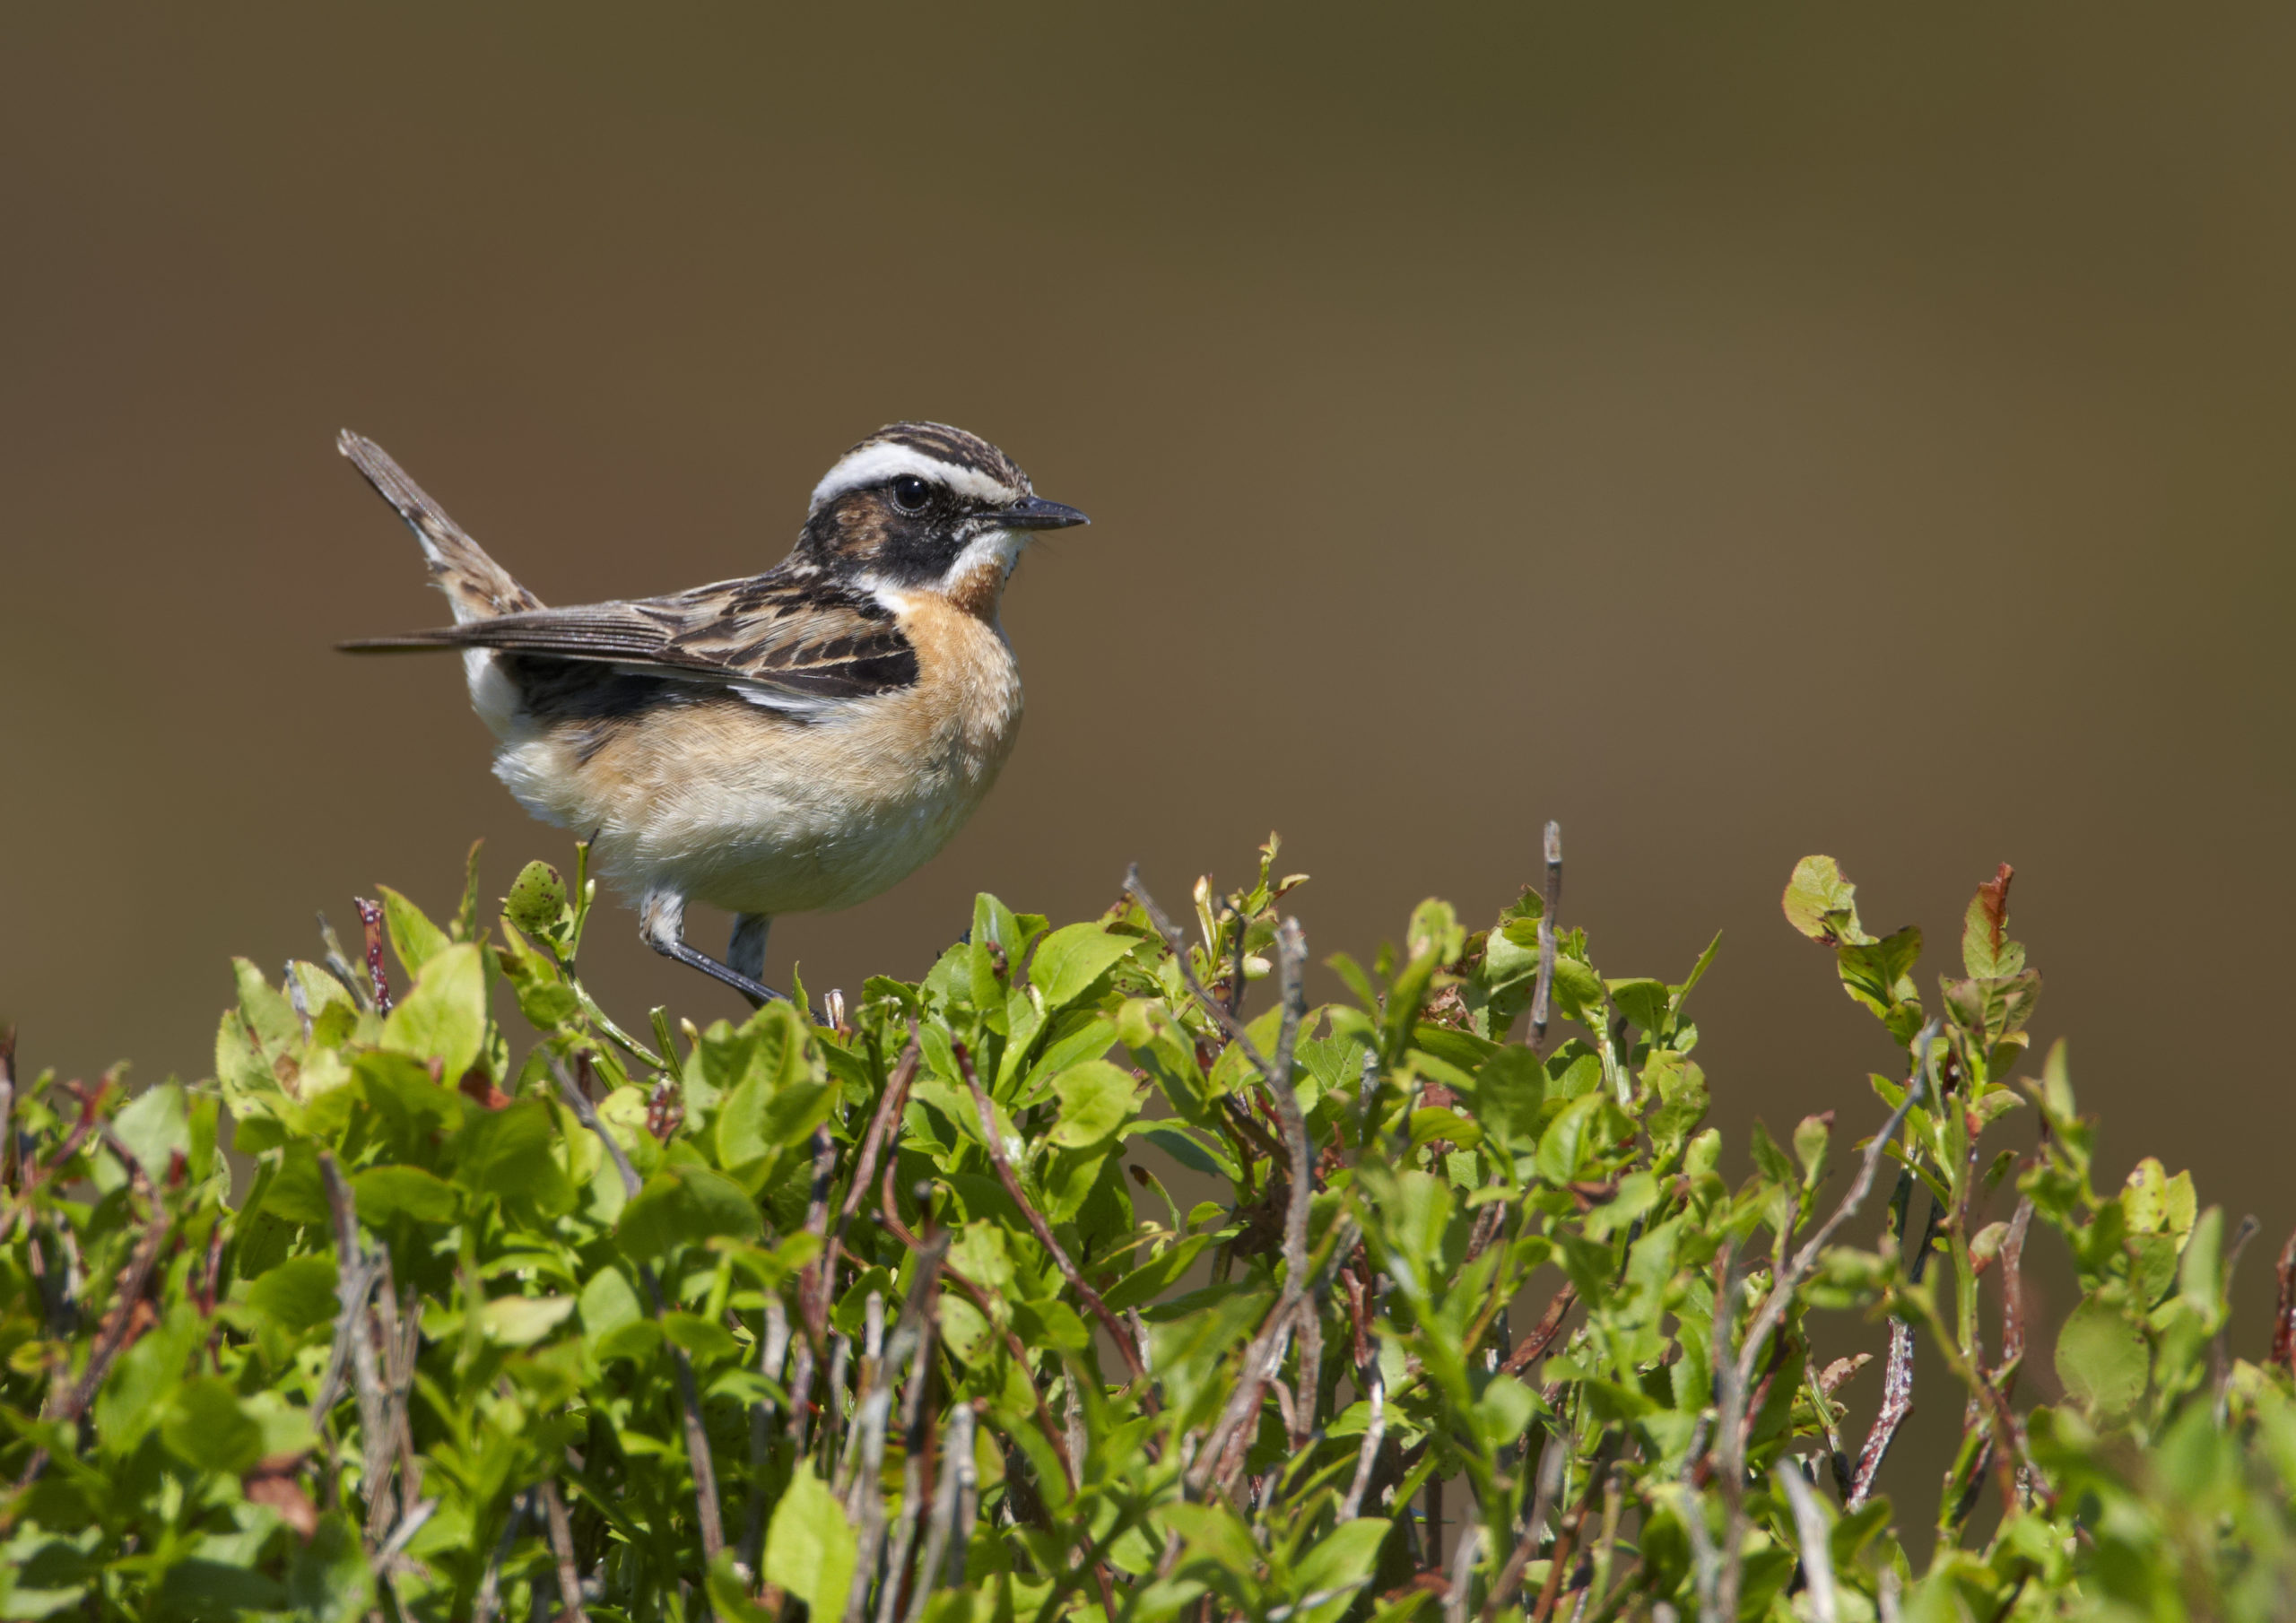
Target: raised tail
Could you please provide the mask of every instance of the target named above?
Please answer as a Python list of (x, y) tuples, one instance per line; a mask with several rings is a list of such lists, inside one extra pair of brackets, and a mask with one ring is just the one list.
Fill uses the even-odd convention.
[(435, 581), (448, 597), (457, 623), (543, 607), (541, 601), (501, 568), (373, 442), (346, 429), (338, 435), (338, 448), (417, 535)]

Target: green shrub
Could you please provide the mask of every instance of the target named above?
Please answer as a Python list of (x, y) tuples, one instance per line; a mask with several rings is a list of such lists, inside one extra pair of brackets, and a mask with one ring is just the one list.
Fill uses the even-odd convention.
[[(1865, 1122), (1752, 1133), (1751, 1176), (1727, 1177), (1684, 1006), (1699, 979), (1606, 978), (1534, 891), (1480, 933), (1430, 901), (1369, 968), (1332, 959), (1352, 1001), (1309, 1011), (1270, 844), (1247, 891), (1196, 890), (1191, 946), (1138, 890), (1104, 917), (1060, 928), (981, 897), (969, 934), (924, 977), (696, 1030), (656, 1013), (643, 1041), (612, 1023), (574, 973), (592, 886), (530, 864), (489, 940), (473, 881), (443, 929), (395, 892), (368, 914), (365, 963), (293, 964), (281, 986), (242, 961), (210, 1083), (124, 1091), (43, 1080), (8, 1094), (0, 1318), (0, 1616), (691, 1619), (1109, 1619), (2287, 1617), (2296, 1606), (2289, 1506), (2296, 1455), (2285, 1314), (2269, 1368), (2228, 1358), (2226, 1282), (2242, 1240), (2154, 1161), (2100, 1193), (2060, 1047), (2016, 1086), (2039, 983), (2006, 933), (2006, 870), (1971, 903), (1954, 976), (1926, 999), (1913, 978), (1919, 933), (1871, 937), (1830, 859), (1797, 867), (1784, 907), (1909, 1055)], [(2022, 1408), (2022, 1254), (2033, 1224), (2061, 1236), (2085, 1292), (2054, 1341), (2058, 1403)], [(1919, 1344), (1926, 1421), (1962, 1438), (1935, 1506), (1899, 1509), (1867, 1491), (1910, 1393)], [(1861, 1448), (1834, 1393), (1857, 1364), (1809, 1357), (1808, 1316), (1870, 1325), (1887, 1401)], [(2031, 1154), (1981, 1146), (2022, 1115)]]

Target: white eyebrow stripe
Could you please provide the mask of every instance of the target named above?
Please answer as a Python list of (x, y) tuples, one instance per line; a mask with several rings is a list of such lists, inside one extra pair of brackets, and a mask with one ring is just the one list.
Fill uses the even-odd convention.
[(973, 469), (951, 464), (896, 442), (867, 445), (847, 455), (827, 473), (813, 492), (808, 510), (809, 516), (837, 498), (851, 490), (881, 482), (902, 473), (911, 473), (945, 486), (963, 496), (999, 506), (1016, 500), (1024, 493)]

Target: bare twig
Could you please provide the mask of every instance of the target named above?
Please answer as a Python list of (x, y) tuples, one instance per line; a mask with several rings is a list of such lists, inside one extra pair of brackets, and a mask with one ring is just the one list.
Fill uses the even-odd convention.
[(1543, 846), (1546, 872), (1543, 909), (1538, 927), (1539, 964), (1531, 1011), (1531, 1020), (1534, 1046), (1544, 1044), (1550, 1020), (1552, 986), (1557, 953), (1556, 921), (1561, 892), (1562, 860), (1559, 821), (1550, 820), (1544, 826)]
[[(370, 1253), (368, 1260), (375, 1273), (370, 1328), (377, 1338), (387, 1430), (382, 1443), (396, 1454), (399, 1471), (399, 1498), (404, 1505), (413, 1506), (418, 1497), (422, 1462), (413, 1445), (406, 1398), (412, 1387), (417, 1336), (413, 1324), (403, 1324), (391, 1257), (387, 1248)], [(422, 1307), (418, 1295), (411, 1287), (404, 1298), (409, 1320), (418, 1317)]]
[[(902, 1505), (892, 1543), (888, 1551), (876, 1623), (896, 1623), (910, 1556), (927, 1497), (927, 1476), (932, 1462), (933, 1407), (931, 1398), (935, 1369), (934, 1347), (937, 1327), (938, 1271), (949, 1243), (944, 1230), (928, 1240), (929, 1250), (918, 1260), (918, 1278), (903, 1311), (902, 1324), (912, 1328), (917, 1340), (903, 1401), (904, 1464)], [(917, 1583), (920, 1589), (929, 1584), (932, 1561), (929, 1556)]]
[(1241, 1468), (1244, 1453), (1256, 1431), (1262, 1397), (1268, 1383), (1278, 1377), (1300, 1313), (1313, 1313), (1318, 1276), (1354, 1250), (1360, 1233), (1352, 1219), (1343, 1218), (1326, 1238), (1323, 1264), (1286, 1279), (1277, 1303), (1244, 1353), (1239, 1377), (1221, 1416), (1185, 1477), (1191, 1493), (1200, 1491), (1207, 1482), (1228, 1483)]
[(1613, 1462), (1605, 1492), (1605, 1505), (1599, 1546), (1594, 1560), (1588, 1588), (1573, 1614), (1575, 1619), (1589, 1616), (1590, 1601), (1593, 1614), (1599, 1617), (1607, 1608), (1617, 1541), (1628, 1496), (1622, 1466)]
[(13, 1189), (15, 1180), (13, 1176), (15, 1165), (13, 1108), (14, 1098), (14, 1059), (17, 1038), (17, 1028), (11, 1023), (0, 1027), (0, 1189)]
[(1447, 1623), (1465, 1623), (1474, 1567), (1480, 1555), (1484, 1537), (1480, 1523), (1472, 1523), (1464, 1528), (1457, 1542), (1447, 1580), (1443, 1615)]
[(996, 1130), (992, 1105), (977, 1075), (965, 1045), (953, 1044), (953, 1051), (961, 1072), (975, 1100), (982, 1136), (997, 1175), (1005, 1190), (1073, 1290), (1114, 1340), (1134, 1378), (1147, 1385), (1147, 1371), (1122, 1322), (1085, 1279), (1056, 1238), (1047, 1219), (1027, 1198)]
[[(1863, 1446), (1845, 1509), (1860, 1508), (1870, 1496), (1891, 1446), (1913, 1409), (1915, 1339), (1910, 1322), (1892, 1314), (1884, 1369), (1883, 1402)], [(1884, 1238), (1893, 1252), (1901, 1253), (1908, 1198), (1913, 1180), (1910, 1169), (1901, 1171)], [(1918, 1283), (1924, 1273), (1940, 1223), (1941, 1210), (1932, 1199), (1921, 1238), (1908, 1266), (1909, 1276)]]
[[(1763, 1302), (1749, 1324), (1735, 1357), (1728, 1355), (1728, 1321), (1736, 1289), (1734, 1284), (1717, 1311), (1715, 1338), (1718, 1370), (1717, 1470), (1728, 1513), (1715, 1604), (1721, 1618), (1735, 1616), (1743, 1575), (1742, 1554), (1747, 1528), (1744, 1503), (1748, 1394), (1769, 1340), (1795, 1303), (1799, 1286), (1831, 1237), (1859, 1208), (1874, 1185), (1881, 1160), (1918, 1099), (1935, 1091), (1933, 1048), (1941, 1023), (1934, 1019), (1921, 1028), (1913, 1044), (1913, 1071), (1899, 1105), (1868, 1144), (1856, 1179), (1834, 1211), (1805, 1245), (1778, 1269)], [(1781, 1257), (1787, 1236), (1779, 1236)]]
[[(1832, 1411), (1831, 1394), (1824, 1375), (1806, 1359), (1805, 1363), (1805, 1386), (1826, 1446), (1826, 1459), (1838, 1492), (1846, 1498), (1852, 1479), (1840, 1432)], [(1859, 1359), (1870, 1361), (1871, 1354), (1859, 1354)], [(1849, 1364), (1850, 1359), (1837, 1360), (1837, 1365)], [(1836, 1367), (1828, 1366), (1829, 1373)]]
[(2035, 1209), (2031, 1196), (2021, 1197), (1998, 1252), (2003, 1298), (2001, 1358), (1993, 1375), (2005, 1393), (2013, 1384), (2022, 1363), (2026, 1341), (2025, 1304), (2022, 1276), (2022, 1252)]
[(964, 1553), (971, 1534), (970, 1497), (977, 1490), (977, 1467), (973, 1455), (973, 1409), (969, 1402), (953, 1404), (939, 1460), (939, 1471), (923, 1549), (906, 1615), (907, 1623), (920, 1623), (931, 1593), (943, 1585), (962, 1583)]
[[(891, 1376), (885, 1376), (885, 1305), (883, 1292), (872, 1290), (865, 1300), (861, 1367), (854, 1387), (854, 1436), (857, 1436), (864, 1410), (882, 1381), (890, 1388)], [(852, 1441), (848, 1440), (842, 1454), (837, 1476), (833, 1479), (837, 1492), (846, 1499), (848, 1521), (858, 1517), (860, 1507), (856, 1488), (858, 1468)], [(843, 1384), (844, 1364), (832, 1359), (831, 1384), (833, 1391)]]
[(1386, 1389), (1384, 1376), (1376, 1359), (1370, 1360), (1367, 1377), (1369, 1418), (1359, 1452), (1356, 1471), (1337, 1516), (1343, 1522), (1355, 1519), (1361, 1513), (1363, 1499), (1370, 1481), (1386, 1429)]
[(1225, 1007), (1231, 1020), (1239, 1020), (1247, 988), (1246, 972), (1248, 923), (1239, 912), (1230, 908), (1230, 914), (1235, 922), (1235, 935), (1230, 982)]
[(1551, 1555), (1548, 1574), (1530, 1616), (1533, 1623), (1545, 1623), (1552, 1617), (1564, 1584), (1575, 1564), (1573, 1558), (1592, 1496), (1605, 1479), (1599, 1468), (1589, 1471), (1584, 1488), (1560, 1521)]
[(322, 963), (328, 972), (344, 989), (357, 1009), (363, 1012), (376, 1012), (370, 979), (352, 967), (337, 935), (323, 911), (317, 917), (322, 945)]
[[(770, 1462), (773, 1402), (766, 1397), (752, 1407), (752, 1480), (740, 1559), (744, 1569), (753, 1576), (760, 1569), (766, 1508), (762, 1478)], [(769, 1382), (778, 1382), (790, 1338), (787, 1312), (778, 1295), (768, 1296), (764, 1307), (764, 1327), (759, 1372)]]
[(1145, 890), (1140, 879), (1137, 864), (1128, 869), (1124, 889), (1139, 903), (1171, 953), (1192, 995), (1222, 1029), (1229, 1040), (1239, 1045), (1255, 1068), (1265, 1076), (1271, 1068), (1268, 1062), (1253, 1043), (1238, 1014), (1212, 995), (1196, 975), (1189, 958), (1186, 937)]
[(1487, 1594), (1482, 1615), (1485, 1620), (1496, 1618), (1514, 1599), (1531, 1560), (1535, 1557), (1548, 1515), (1560, 1491), (1569, 1445), (1562, 1437), (1550, 1436), (1543, 1448), (1537, 1472), (1532, 1508), (1521, 1529), (1516, 1546)]
[(2279, 1256), (2277, 1269), (2279, 1289), (2271, 1354), (2273, 1363), (2296, 1375), (2296, 1233), (2292, 1233)]
[(373, 1558), (374, 1570), (380, 1575), (387, 1576), (414, 1536), (439, 1508), (439, 1500), (430, 1499), (413, 1503), (386, 1541), (378, 1549)]
[[(83, 1416), (118, 1356), (137, 1338), (141, 1323), (135, 1309), (144, 1299), (161, 1252), (174, 1226), (142, 1167), (107, 1126), (102, 1129), (110, 1147), (127, 1170), (133, 1191), (143, 1199), (148, 1215), (117, 1281), (86, 1365), (79, 1378), (65, 1389), (51, 1413), (52, 1418), (69, 1424)], [(47, 1447), (36, 1447), (16, 1486), (21, 1492), (39, 1476), (50, 1456)], [(30, 1249), (38, 1252), (37, 1238)], [(13, 1041), (13, 1028), (5, 1036)]]
[[(821, 1253), (803, 1266), (799, 1271), (798, 1303), (810, 1346), (818, 1353), (822, 1346), (831, 1303), (830, 1280), (833, 1271), (833, 1254), (825, 1245)], [(816, 1128), (813, 1139), (813, 1176), (804, 1232), (825, 1238), (828, 1233), (828, 1199), (836, 1165), (836, 1145), (825, 1124)]]
[(554, 1479), (545, 1478), (538, 1486), (554, 1558), (561, 1610), (561, 1623), (587, 1623), (587, 1612), (583, 1603), (581, 1582), (571, 1536), (570, 1522), (564, 1502)]
[(2252, 1213), (2243, 1218), (2225, 1252), (2222, 1271), (2222, 1289), (2226, 1310), (2212, 1341), (2212, 1372), (2213, 1379), (2218, 1425), (2224, 1425), (2227, 1412), (2231, 1370), (2229, 1350), (2230, 1304), (2232, 1280), (2241, 1255), (2262, 1225)]
[[(1309, 1267), (1308, 1232), (1313, 1191), (1313, 1153), (1303, 1113), (1291, 1075), (1297, 1041), (1307, 1010), (1301, 975), (1308, 951), (1296, 918), (1286, 918), (1279, 929), (1276, 942), (1283, 1013), (1276, 1054), (1266, 1077), (1291, 1167), (1283, 1242), (1284, 1264), (1291, 1278), (1304, 1280)], [(1294, 1448), (1303, 1446), (1315, 1429), (1322, 1356), (1321, 1317), (1313, 1302), (1300, 1317), (1298, 1332), (1300, 1347), (1298, 1395), (1291, 1419), (1291, 1436)]]
[[(947, 1230), (926, 1234), (900, 1317), (890, 1338), (882, 1340), (882, 1306), (875, 1315), (853, 1422), (854, 1439), (848, 1451), (847, 1515), (859, 1523), (860, 1540), (857, 1563), (844, 1612), (845, 1623), (862, 1623), (884, 1536), (884, 1497), (881, 1486), (885, 1436), (894, 1385), (904, 1365), (913, 1365), (911, 1404), (922, 1402), (921, 1388), (931, 1360), (933, 1304), (937, 1300), (939, 1271), (951, 1239)], [(890, 1590), (899, 1589), (898, 1569), (887, 1572), (884, 1581)], [(908, 1520), (915, 1516), (914, 1497), (903, 1514)]]
[[(55, 1151), (42, 1160), (35, 1155), (31, 1136), (27, 1133), (19, 1147), (18, 1181), (21, 1185), (14, 1206), (0, 1222), (0, 1239), (12, 1233), (19, 1217), (30, 1217), (35, 1192), (65, 1167), (103, 1127), (101, 1108), (112, 1088), (109, 1078), (91, 1091), (74, 1089), (81, 1107), (81, 1114)], [(60, 1237), (68, 1245), (68, 1228)]]
[[(1007, 1323), (1004, 1330), (1007, 1350), (1031, 1392), (1039, 1428), (1061, 1466), (1065, 1482), (1073, 1493), (1079, 1480), (1064, 1431), (1054, 1419), (1036, 1380), (1032, 1354)], [(899, 1243), (912, 1252), (921, 1250), (923, 1241), (898, 1218), (891, 1185), (891, 1167), (886, 1167), (882, 1181), (882, 1220)], [(944, 1261), (941, 1275), (965, 1294), (992, 1325), (997, 1324), (1000, 1315), (987, 1292), (970, 1279)]]
[(1883, 1403), (1862, 1449), (1845, 1508), (1852, 1511), (1861, 1507), (1871, 1496), (1875, 1480), (1892, 1442), (1912, 1409), (1914, 1334), (1910, 1323), (1893, 1315), (1890, 1320), (1888, 1353), (1885, 1363)]
[[(840, 1445), (839, 1432), (843, 1418), (841, 1404), (852, 1349), (851, 1338), (839, 1331), (830, 1337), (830, 1353), (822, 1405), (821, 1428), (816, 1446), (826, 1471), (839, 1458), (840, 1446), (850, 1448), (849, 1439)], [(872, 1329), (881, 1337), (882, 1319)]]
[(1811, 1623), (1838, 1623), (1835, 1580), (1831, 1559), (1829, 1532), (1812, 1489), (1790, 1456), (1776, 1464), (1772, 1476), (1784, 1491), (1791, 1507), (1801, 1548), (1801, 1566), (1810, 1605)]
[[(1796, 1291), (1836, 1232), (1856, 1213), (1871, 1190), (1888, 1146), (1922, 1092), (1925, 1078), (1934, 1092), (1929, 1050), (1940, 1023), (1933, 1019), (1915, 1039), (1917, 1074), (1909, 1080), (1905, 1095), (1881, 1130), (1870, 1140), (1857, 1177), (1835, 1211), (1775, 1278), (1762, 1306), (1749, 1326), (1736, 1358), (1736, 1382), (1742, 1390), (1749, 1385), (1768, 1338), (1793, 1305)], [(1726, 1451), (1735, 1445), (1727, 1431), (1719, 1441)]]
[(384, 910), (380, 904), (362, 898), (353, 898), (354, 904), (361, 921), (364, 942), (365, 965), (370, 982), (373, 1005), (378, 1012), (387, 1015), (394, 1006), (384, 956)]
[(532, 1488), (517, 1495), (484, 1572), (474, 1604), (473, 1623), (492, 1623), (500, 1610), (500, 1572), (529, 1515), (534, 1494)]
[(824, 1254), (824, 1295), (832, 1300), (836, 1294), (835, 1271), (851, 1221), (873, 1182), (880, 1152), (886, 1148), (890, 1137), (898, 1133), (897, 1123), (922, 1055), (913, 1022), (909, 1038), (887, 1081), (876, 1111), (862, 1141), (854, 1173)]
[(1505, 1373), (1518, 1375), (1544, 1354), (1561, 1332), (1566, 1317), (1577, 1300), (1576, 1288), (1567, 1283), (1559, 1289), (1537, 1324), (1514, 1350), (1500, 1367)]
[(395, 1452), (390, 1405), (377, 1358), (368, 1304), (382, 1271), (359, 1240), (354, 1196), (332, 1152), (320, 1150), (318, 1159), (338, 1254), (338, 1337), (346, 1337), (361, 1430), (362, 1485), (369, 1505), (367, 1529), (370, 1544), (396, 1517), (390, 1486)]

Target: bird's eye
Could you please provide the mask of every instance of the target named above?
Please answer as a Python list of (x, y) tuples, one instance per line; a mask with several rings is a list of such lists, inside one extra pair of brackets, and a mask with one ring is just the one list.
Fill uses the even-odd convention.
[(893, 479), (891, 487), (893, 502), (900, 510), (909, 513), (922, 512), (929, 500), (932, 487), (926, 479), (911, 474), (903, 474)]

